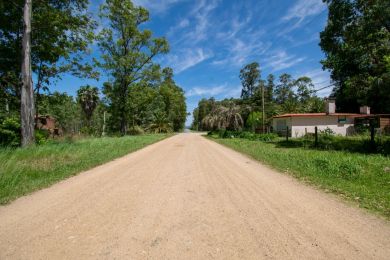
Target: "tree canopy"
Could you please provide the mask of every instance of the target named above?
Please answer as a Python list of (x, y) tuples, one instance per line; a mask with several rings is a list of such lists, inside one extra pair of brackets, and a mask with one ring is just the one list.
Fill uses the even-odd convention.
[(359, 106), (366, 105), (370, 106), (375, 113), (390, 113), (390, 107), (388, 103), (390, 99), (390, 72), (389, 68), (390, 46), (390, 2), (382, 0), (362, 1), (364, 0), (323, 0), (329, 6), (329, 12), (327, 25), (320, 35), (321, 40), (320, 45), (326, 56), (322, 63), (324, 68), (330, 70), (332, 79), (335, 81), (336, 86), (334, 90), (334, 95), (336, 98), (339, 110), (346, 112), (357, 112)]
[(96, 63), (111, 75), (113, 80), (105, 89), (105, 93), (109, 96), (112, 117), (116, 118), (118, 122), (118, 127), (122, 134), (126, 134), (128, 127), (128, 120), (130, 109), (130, 105), (128, 97), (130, 87), (139, 82), (151, 76), (156, 69), (153, 58), (160, 54), (168, 53), (169, 49), (168, 42), (163, 38), (153, 38), (151, 30), (143, 30), (139, 27), (149, 20), (149, 13), (144, 7), (137, 7), (129, 0), (108, 0), (101, 7), (101, 17), (108, 22), (108, 26), (101, 31), (99, 35), (99, 45), (102, 52), (102, 61)]
[[(242, 81), (243, 89), (241, 98), (237, 99), (225, 99), (217, 102), (214, 98), (200, 100), (197, 107), (193, 110), (193, 119), (192, 128), (196, 130), (210, 130), (223, 129), (236, 130), (244, 128), (253, 131), (257, 129), (265, 129), (265, 126), (270, 125), (271, 119), (274, 115), (285, 113), (299, 113), (324, 112), (324, 99), (316, 96), (312, 80), (308, 76), (303, 76), (295, 79), (290, 75), (286, 73), (281, 74), (275, 83), (275, 76), (271, 74), (267, 76), (267, 80), (262, 80), (258, 63), (251, 63), (244, 66), (239, 76)], [(264, 100), (263, 97), (263, 89), (264, 91)], [(264, 106), (264, 115), (263, 112), (263, 104)]]

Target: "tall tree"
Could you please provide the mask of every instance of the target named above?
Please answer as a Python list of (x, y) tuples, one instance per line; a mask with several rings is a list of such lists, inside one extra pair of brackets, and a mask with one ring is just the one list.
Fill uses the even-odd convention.
[[(87, 10), (88, 6), (88, 0), (42, 0), (34, 2), (32, 9), (32, 23), (31, 52), (32, 70), (36, 74), (37, 78), (35, 89), (37, 91), (49, 86), (50, 82), (53, 78), (58, 78), (63, 73), (70, 72), (77, 76), (82, 76), (97, 77), (97, 73), (93, 71), (91, 66), (86, 62), (83, 56), (88, 50), (89, 43), (91, 43), (94, 37), (92, 32), (96, 25)], [(1, 59), (0, 68), (0, 78), (7, 78), (8, 85), (19, 85), (18, 80), (20, 73), (21, 56), (17, 52), (22, 46), (23, 18), (21, 14), (21, 8), (24, 0), (15, 0), (13, 1), (2, 1), (0, 7), (0, 35), (2, 36), (0, 40), (0, 55)]]
[(274, 85), (275, 78), (273, 74), (269, 74), (267, 78), (266, 92), (265, 96), (266, 98), (266, 102), (270, 103), (274, 101), (274, 93), (275, 83)]
[(82, 86), (77, 92), (77, 99), (86, 118), (89, 128), (91, 125), (91, 119), (96, 108), (97, 108), (99, 101), (99, 92), (98, 88), (87, 85), (88, 86)]
[(147, 10), (141, 7), (137, 7), (129, 0), (108, 0), (101, 7), (101, 16), (109, 22), (107, 28), (103, 29), (99, 36), (99, 45), (102, 51), (102, 62), (97, 64), (110, 73), (113, 79), (112, 85), (104, 91), (109, 92), (111, 107), (111, 113), (113, 118), (118, 118), (120, 132), (124, 135), (127, 132), (129, 111), (130, 107), (128, 96), (130, 86), (138, 82), (144, 78), (149, 70), (153, 68), (152, 59), (158, 55), (169, 51), (169, 47), (167, 41), (163, 38), (153, 38), (151, 30), (143, 30), (139, 27), (149, 20), (149, 14)]
[(292, 112), (296, 112), (299, 108), (299, 106), (297, 96), (293, 89), (294, 87), (295, 80), (293, 79), (291, 75), (285, 73), (279, 76), (279, 83), (280, 84), (276, 85), (275, 92), (275, 99), (277, 104), (279, 104), (282, 110), (281, 112), (288, 113)]
[(280, 84), (276, 85), (275, 92), (275, 98), (277, 103), (281, 105), (287, 102), (288, 100), (293, 99), (294, 95), (295, 95), (292, 88), (294, 82), (291, 76), (291, 75), (285, 73), (279, 76), (279, 83)]
[(241, 81), (242, 87), (242, 91), (241, 96), (243, 99), (247, 99), (253, 96), (254, 93), (258, 85), (261, 78), (260, 71), (260, 67), (258, 63), (254, 62), (247, 65), (242, 69), (241, 68), (239, 77)]
[(31, 24), (32, 4), (32, 0), (25, 0), (25, 3), (23, 11), (23, 18), (24, 24), (22, 46), (22, 59), (21, 72), (22, 78), (21, 101), (21, 143), (23, 147), (33, 144), (35, 142), (34, 129), (35, 125), (34, 114), (34, 105), (33, 84), (32, 80), (31, 59)]
[[(82, 77), (86, 76), (91, 77), (97, 77), (97, 75), (83, 58), (83, 56), (88, 50), (89, 43), (91, 43), (94, 37), (92, 33), (95, 24), (87, 12), (88, 4), (88, 0), (40, 0), (34, 2), (31, 8), (31, 42), (30, 46), (31, 58), (31, 69), (36, 78), (34, 89), (37, 95), (35, 102), (35, 108), (38, 113), (37, 105), (40, 96), (39, 94), (42, 89), (48, 88), (53, 79), (60, 78), (61, 74), (65, 72), (70, 72), (74, 75)], [(24, 28), (23, 5), (26, 0), (0, 1), (0, 92), (0, 96), (5, 96), (10, 108), (14, 108), (18, 103), (20, 108), (22, 85), (22, 56), (20, 52), (23, 45), (23, 34)]]
[(321, 40), (320, 45), (326, 56), (322, 62), (324, 69), (330, 70), (332, 79), (337, 83), (334, 91), (339, 109), (346, 112), (353, 112), (357, 111), (360, 105), (370, 105), (375, 113), (390, 113), (390, 107), (388, 104), (390, 97), (390, 69), (387, 65), (387, 60), (390, 55), (390, 1), (380, 0), (372, 0), (368, 1), (358, 0), (323, 0), (329, 7), (328, 23), (320, 35)]
[(159, 92), (163, 97), (165, 105), (165, 110), (169, 120), (171, 123), (174, 131), (181, 131), (184, 127), (187, 115), (187, 111), (184, 92), (183, 89), (176, 85), (173, 79), (173, 70), (170, 68), (164, 68), (162, 72), (164, 78), (161, 87), (159, 88)]
[(314, 85), (311, 79), (311, 78), (304, 76), (295, 80), (294, 85), (295, 86), (297, 90), (297, 95), (300, 103), (301, 102), (303, 104), (307, 102), (312, 96), (314, 92)]

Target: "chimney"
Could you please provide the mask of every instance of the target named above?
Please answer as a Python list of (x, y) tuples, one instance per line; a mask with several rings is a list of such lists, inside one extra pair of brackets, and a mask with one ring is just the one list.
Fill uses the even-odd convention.
[(336, 103), (334, 99), (326, 99), (326, 105), (325, 110), (326, 114), (334, 114), (336, 111)]
[(369, 115), (370, 115), (370, 107), (368, 106), (363, 106), (361, 107), (360, 108), (360, 114)]

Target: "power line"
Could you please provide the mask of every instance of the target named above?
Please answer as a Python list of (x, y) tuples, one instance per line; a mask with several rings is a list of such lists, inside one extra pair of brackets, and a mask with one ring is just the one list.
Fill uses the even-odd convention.
[(317, 92), (331, 87), (335, 86), (335, 84), (330, 84), (330, 85), (323, 87), (319, 89), (313, 90), (313, 92)]

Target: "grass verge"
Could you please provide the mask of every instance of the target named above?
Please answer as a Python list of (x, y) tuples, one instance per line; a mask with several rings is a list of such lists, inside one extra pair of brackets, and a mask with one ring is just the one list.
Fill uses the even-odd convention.
[(0, 149), (0, 204), (5, 204), (19, 197), (40, 189), (47, 187), (59, 181), (75, 175), (80, 172), (105, 163), (156, 142), (161, 140), (167, 137), (167, 135), (145, 135), (141, 136), (113, 137), (83, 139), (72, 142), (54, 142), (39, 146), (35, 146), (24, 149), (14, 149), (6, 148)]
[(290, 148), (282, 147), (278, 146), (277, 143), (268, 143), (243, 139), (222, 139), (209, 137), (217, 142), (249, 156), (279, 170), (290, 174), (323, 189), (337, 194), (348, 200), (353, 201), (361, 207), (378, 213), (390, 220), (390, 157), (379, 155), (369, 155), (339, 151), (325, 151), (294, 147)]

